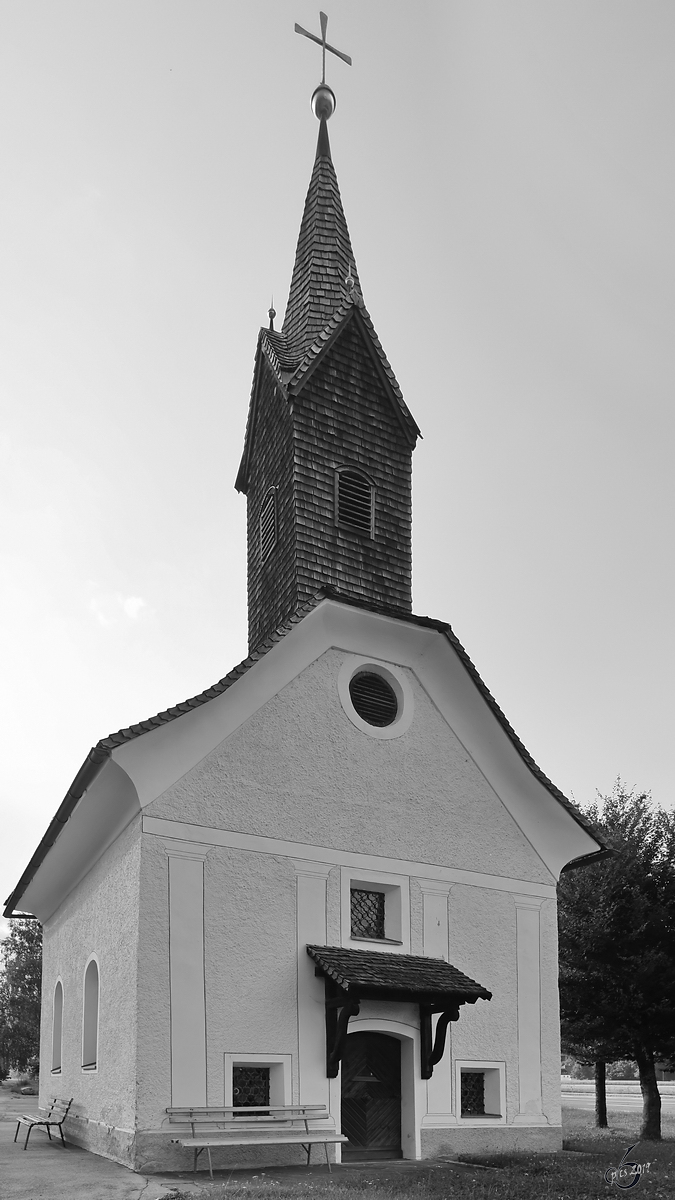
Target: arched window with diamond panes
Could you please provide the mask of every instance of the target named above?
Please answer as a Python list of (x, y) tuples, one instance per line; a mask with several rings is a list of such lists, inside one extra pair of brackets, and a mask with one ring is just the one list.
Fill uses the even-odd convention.
[(276, 488), (270, 488), (266, 493), (261, 506), (259, 521), (260, 551), (261, 561), (265, 562), (271, 553), (277, 541), (277, 495)]
[(335, 494), (336, 523), (340, 526), (354, 529), (369, 537), (374, 537), (374, 485), (365, 473), (352, 467), (345, 467), (336, 471)]

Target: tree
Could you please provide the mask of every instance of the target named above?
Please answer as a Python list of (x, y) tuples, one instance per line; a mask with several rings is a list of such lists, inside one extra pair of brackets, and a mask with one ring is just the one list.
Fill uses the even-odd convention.
[(643, 1102), (642, 1138), (660, 1140), (660, 1102), (654, 1062), (675, 1058), (675, 815), (653, 806), (649, 793), (637, 793), (618, 780), (610, 796), (600, 798), (584, 812), (616, 853), (610, 858), (562, 875), (559, 887), (560, 980), (562, 1044), (566, 1052), (596, 1065), (596, 1109), (601, 1119), (605, 1063), (627, 1058), (637, 1063)]
[(22, 1072), (38, 1061), (39, 1047), (42, 955), (42, 933), (40, 924), (31, 918), (13, 918), (9, 935), (0, 944), (0, 1060), (6, 1068), (15, 1068)]

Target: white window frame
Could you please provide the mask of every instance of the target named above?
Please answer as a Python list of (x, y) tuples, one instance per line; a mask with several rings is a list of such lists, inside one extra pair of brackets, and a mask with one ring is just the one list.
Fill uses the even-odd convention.
[(270, 1105), (290, 1105), (292, 1101), (292, 1054), (234, 1053), (226, 1052), (224, 1056), (224, 1107), (233, 1107), (233, 1067), (270, 1067)]
[[(98, 956), (94, 953), (89, 956), (86, 962), (82, 978), (82, 1028), (81, 1051), (81, 1072), (88, 1075), (98, 1073), (100, 1058), (100, 1011), (101, 989), (101, 971)], [(85, 1066), (84, 1062), (85, 1054), (85, 1047), (84, 1043), (85, 1027), (86, 979), (88, 969), (92, 961), (96, 963), (98, 984), (97, 991), (96, 1032), (96, 1060), (94, 1066)]]
[[(337, 677), (338, 693), (343, 710), (353, 725), (362, 732), (378, 740), (390, 740), (401, 736), (409, 730), (414, 714), (414, 700), (412, 686), (405, 672), (394, 664), (350, 654), (345, 656)], [(397, 717), (390, 725), (382, 727), (372, 726), (359, 715), (353, 705), (349, 689), (351, 678), (363, 672), (378, 674), (391, 686), (396, 696), (398, 707)]]
[[(410, 910), (409, 877), (360, 868), (343, 868), (341, 870), (341, 915), (342, 945), (346, 948), (365, 950), (369, 949), (399, 953), (410, 953)], [(351, 928), (351, 888), (382, 892), (385, 896), (385, 939), (352, 938)]]
[[(52, 1003), (52, 1032), (51, 1075), (60, 1075), (62, 1070), (63, 1050), (63, 1017), (65, 996), (62, 976), (58, 976), (54, 985)], [(61, 989), (61, 1004), (60, 1023), (58, 1043), (58, 1066), (54, 1065), (56, 1046), (55, 1033), (56, 1035), (56, 994), (59, 985)]]
[[(492, 1060), (455, 1060), (455, 1106), (457, 1119), (460, 1123), (475, 1125), (506, 1124), (506, 1073), (505, 1062)], [(463, 1115), (461, 1111), (461, 1076), (463, 1072), (482, 1072), (485, 1077), (485, 1103), (486, 1111), (484, 1115)]]

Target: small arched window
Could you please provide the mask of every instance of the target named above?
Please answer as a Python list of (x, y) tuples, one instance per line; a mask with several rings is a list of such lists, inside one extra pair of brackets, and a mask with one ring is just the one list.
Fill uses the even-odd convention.
[(374, 486), (365, 474), (352, 468), (337, 470), (336, 477), (335, 500), (337, 524), (359, 530), (371, 537), (374, 536)]
[(265, 562), (272, 551), (277, 541), (277, 493), (276, 488), (270, 488), (264, 497), (260, 512), (259, 523), (260, 545), (261, 562)]
[(99, 1003), (99, 971), (96, 959), (92, 958), (86, 967), (84, 981), (83, 1016), (82, 1057), (82, 1070), (97, 1070)]
[(55, 985), (53, 1001), (52, 1046), (52, 1064), (51, 1069), (52, 1073), (61, 1073), (62, 1045), (63, 1007), (63, 986), (59, 979)]

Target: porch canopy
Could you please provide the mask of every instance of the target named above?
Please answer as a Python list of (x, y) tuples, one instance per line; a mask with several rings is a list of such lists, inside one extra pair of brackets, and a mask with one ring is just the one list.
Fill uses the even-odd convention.
[[(460, 1006), (480, 999), (491, 1000), (491, 993), (450, 964), (440, 959), (384, 952), (306, 945), (307, 952), (315, 964), (315, 973), (325, 979), (327, 1048), (327, 1073), (330, 1078), (337, 1076), (347, 1034), (349, 1018), (358, 1014), (361, 1000), (374, 1000), (413, 1003), (419, 1004), (421, 1043), (421, 1078), (430, 1078), (435, 1064), (440, 1061), (444, 1050), (448, 1022), (458, 1020)], [(436, 1028), (436, 1035), (432, 1046), (432, 1016), (435, 1012), (440, 1014)]]

